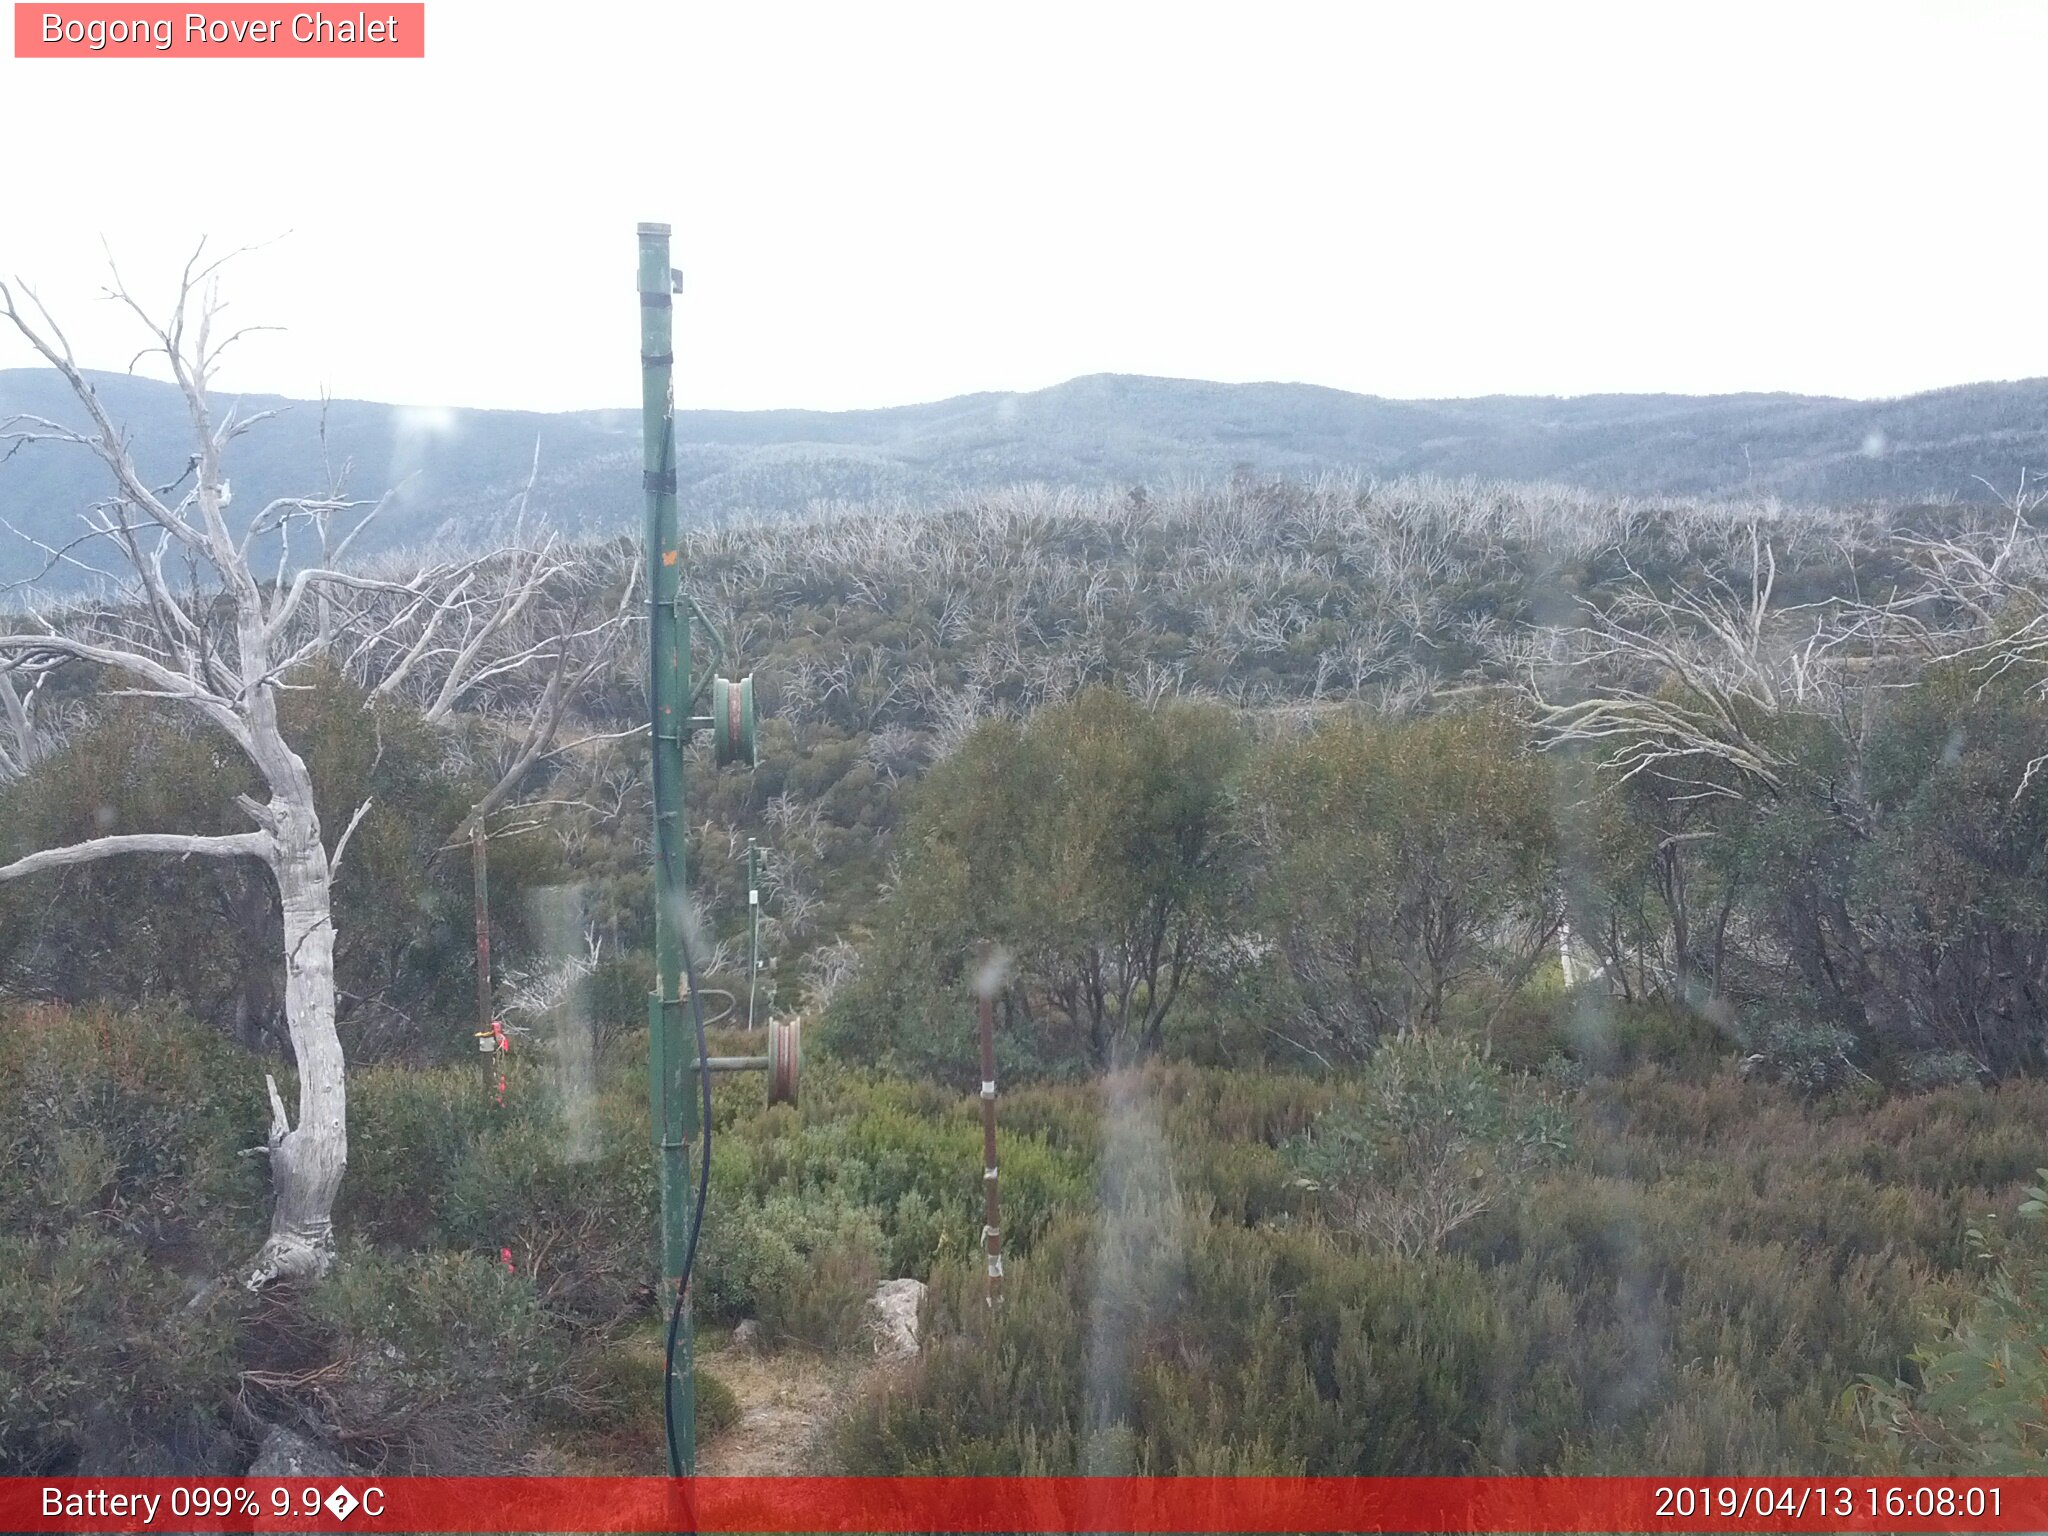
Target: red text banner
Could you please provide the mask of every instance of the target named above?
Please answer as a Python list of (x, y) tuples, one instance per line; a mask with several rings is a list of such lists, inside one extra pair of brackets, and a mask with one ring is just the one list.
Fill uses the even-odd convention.
[(879, 1532), (1032, 1533), (1409, 1532), (2022, 1532), (2048, 1529), (2048, 1478), (1907, 1479), (1433, 1478), (517, 1478), (392, 1478), (368, 1476), (338, 1479), (0, 1478), (0, 1530), (11, 1532)]
[(425, 57), (425, 3), (324, 6), (257, 3), (194, 4), (34, 3), (18, 0), (14, 5), (14, 51), (17, 58), (419, 58)]

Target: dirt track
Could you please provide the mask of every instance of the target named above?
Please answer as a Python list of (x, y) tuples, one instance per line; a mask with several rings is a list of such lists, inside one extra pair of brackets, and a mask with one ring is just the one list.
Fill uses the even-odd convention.
[(882, 1364), (859, 1355), (834, 1360), (799, 1350), (765, 1353), (723, 1351), (701, 1351), (697, 1360), (731, 1388), (743, 1409), (739, 1421), (701, 1443), (697, 1471), (705, 1476), (768, 1476), (801, 1474), (818, 1471), (817, 1445), (829, 1420)]

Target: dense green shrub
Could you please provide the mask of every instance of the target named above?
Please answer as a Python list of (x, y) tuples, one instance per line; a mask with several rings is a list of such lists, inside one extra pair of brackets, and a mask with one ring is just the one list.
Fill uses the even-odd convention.
[[(1973, 1228), (1967, 1236), (1986, 1272), (1981, 1288), (1952, 1323), (1946, 1323), (1914, 1353), (1917, 1381), (1867, 1376), (1843, 1396), (1874, 1469), (1886, 1472), (2036, 1474), (2048, 1452), (2048, 1264), (2048, 1247), (2036, 1230), (2012, 1238)], [(2018, 1208), (2023, 1223), (2037, 1226), (2048, 1211), (2048, 1168)]]
[(1435, 1250), (1456, 1230), (1510, 1199), (1533, 1171), (1557, 1160), (1569, 1149), (1569, 1126), (1561, 1108), (1534, 1084), (1516, 1081), (1486, 1060), (1471, 1042), (1453, 1037), (1423, 1035), (1384, 1042), (1371, 1058), (1355, 1091), (1319, 1116), (1291, 1149), (1293, 1164), (1320, 1189), (1342, 1225), (1411, 1258)]
[(1967, 1055), (1986, 1076), (2038, 1071), (2048, 1059), (2048, 1017), (2034, 977), (2048, 958), (2048, 777), (2032, 770), (2048, 732), (2048, 700), (2012, 669), (1902, 658), (1852, 709), (1817, 710), (1748, 685), (1721, 698), (1699, 672), (1658, 678), (1652, 696), (1681, 718), (1690, 710), (1728, 750), (1677, 749), (1667, 771), (1629, 773), (1647, 751), (1676, 749), (1683, 731), (1619, 729), (1571, 813), (1564, 873), (1576, 938), (1601, 957), (1605, 982), (1628, 998), (1734, 1008), (1766, 1070), (1810, 1092), (1828, 1092), (1893, 1058)]
[[(1926, 1310), (1955, 1303), (1970, 1211), (2017, 1188), (2040, 1105), (2040, 1085), (1952, 1089), (1896, 1101), (1812, 1100), (1724, 1065), (1706, 1077), (1650, 1068), (1588, 1082), (1570, 1103), (1570, 1151), (1420, 1260), (1324, 1235), (1295, 1189), (1250, 1210), (1232, 1207), (1286, 1138), (1356, 1102), (1365, 1085), (1341, 1080), (1304, 1093), (1280, 1078), (1156, 1065), (1107, 1101), (1104, 1086), (1033, 1088), (1011, 1106), (1033, 1134), (1087, 1150), (1097, 1169), (1091, 1206), (1056, 1218), (1031, 1252), (1013, 1261), (1004, 1309), (990, 1318), (971, 1260), (937, 1266), (926, 1360), (855, 1410), (837, 1444), (852, 1470), (1385, 1470), (1715, 1474), (1853, 1469), (1858, 1453), (1840, 1439), (1837, 1398), (1861, 1374), (1892, 1380), (1922, 1338)], [(1342, 1339), (1364, 1323), (1373, 1371), (1344, 1381)], [(1205, 1133), (1209, 1108), (1251, 1099), (1285, 1113), (1218, 1112), (1230, 1134)], [(1410, 1376), (1390, 1340), (1426, 1340), (1430, 1369)], [(1369, 1296), (1381, 1310), (1322, 1309), (1322, 1298)], [(1375, 1435), (1382, 1450), (1361, 1460), (1358, 1435)]]
[(1297, 1005), (1304, 1043), (1342, 1059), (1361, 1060), (1382, 1037), (1442, 1023), (1460, 991), (1486, 979), (1510, 996), (1531, 972), (1558, 921), (1550, 890), (1554, 834), (1548, 765), (1525, 750), (1520, 729), (1502, 714), (1450, 713), (1402, 722), (1346, 713), (1297, 740), (1270, 747), (1251, 774), (1244, 811), (1245, 840), (1256, 850), (1254, 920), (1274, 939)]
[(621, 1377), (603, 1365), (594, 1337), (571, 1329), (543, 1303), (531, 1279), (482, 1254), (445, 1251), (399, 1256), (356, 1247), (303, 1299), (306, 1315), (331, 1333), (337, 1368), (308, 1383), (326, 1417), (357, 1456), (407, 1472), (470, 1475), (516, 1467), (546, 1471), (546, 1434), (588, 1430), (636, 1409), (620, 1395)]
[(851, 1472), (1060, 1473), (1087, 1471), (1393, 1473), (1468, 1468), (1486, 1409), (1486, 1365), (1496, 1324), (1470, 1269), (1454, 1263), (1423, 1268), (1347, 1255), (1311, 1232), (1262, 1234), (1210, 1221), (1182, 1203), (1101, 1232), (1087, 1220), (1060, 1223), (1032, 1262), (1019, 1265), (1001, 1308), (988, 1312), (973, 1265), (948, 1266), (936, 1277), (931, 1343), (904, 1379), (866, 1398), (838, 1431), (837, 1450)]
[[(884, 1238), (881, 1258), (892, 1276), (923, 1278), (947, 1245), (958, 1251), (977, 1241), (982, 1217), (982, 1144), (978, 1098), (820, 1062), (800, 1113), (784, 1109), (737, 1118), (718, 1137), (713, 1173), (714, 1206), (787, 1194), (831, 1207), (863, 1208), (874, 1212)], [(1013, 1252), (1027, 1251), (1055, 1212), (1085, 1197), (1089, 1149), (1056, 1145), (1021, 1121), (1014, 1097), (1006, 1102), (1002, 1160), (1005, 1239)], [(1084, 1093), (1062, 1101), (1089, 1113)]]
[(233, 1298), (190, 1308), (191, 1288), (173, 1271), (152, 1263), (88, 1218), (68, 1229), (32, 1237), (0, 1232), (0, 1475), (84, 1473), (130, 1475), (234, 1471), (238, 1446), (229, 1429), (228, 1409), (234, 1357)]
[[(367, 702), (354, 684), (324, 673), (283, 696), (284, 731), (306, 761), (331, 842), (365, 801), (372, 805), (351, 838), (333, 890), (340, 1033), (351, 1060), (445, 1058), (468, 1045), (462, 1021), (473, 1016), (473, 889), (468, 859), (442, 845), (486, 785), (451, 764), (441, 734), (407, 706)], [(282, 938), (274, 882), (256, 860), (177, 859), (140, 855), (64, 868), (0, 887), (0, 985), (67, 1001), (175, 1005), (269, 1054), (289, 1054), (282, 1022)], [(240, 832), (250, 827), (233, 796), (257, 787), (237, 748), (184, 716), (129, 699), (110, 702), (20, 781), (0, 789), (0, 859), (115, 831)], [(501, 969), (529, 946), (524, 894), (558, 876), (547, 841), (529, 838), (493, 843), (490, 885), (497, 960)]]
[[(759, 1317), (771, 1336), (840, 1348), (861, 1338), (860, 1307), (876, 1278), (904, 1272), (933, 1281), (928, 1355), (854, 1410), (837, 1444), (850, 1470), (1559, 1471), (1846, 1469), (1868, 1448), (1844, 1443), (1838, 1398), (1851, 1381), (1913, 1378), (1930, 1308), (1965, 1317), (1984, 1288), (1966, 1229), (2016, 1201), (2037, 1162), (2048, 1084), (1961, 1085), (1887, 1099), (1806, 1095), (1720, 1065), (1595, 1075), (1572, 1092), (1568, 1153), (1417, 1259), (1327, 1231), (1288, 1151), (1317, 1125), (1428, 1129), (1395, 1113), (1371, 1115), (1371, 1070), (1318, 1077), (1162, 1062), (1087, 1083), (1030, 1086), (1002, 1100), (1009, 1296), (994, 1318), (981, 1303), (978, 1102), (936, 1086), (826, 1065), (799, 1110), (759, 1108), (758, 1082), (718, 1084), (719, 1149), (697, 1285), (706, 1318)], [(628, 1061), (596, 1074), (584, 1114), (571, 1114), (537, 1044), (514, 1056), (512, 1093), (501, 1110), (475, 1066), (358, 1072), (345, 1262), (333, 1285), (247, 1307), (231, 1286), (188, 1315), (184, 1298), (261, 1239), (261, 1168), (235, 1152), (260, 1140), (261, 1106), (234, 1047), (197, 1026), (40, 1011), (0, 1036), (7, 1158), (36, 1176), (0, 1186), (11, 1261), (0, 1283), (0, 1395), (11, 1467), (233, 1467), (250, 1442), (224, 1409), (236, 1392), (264, 1419), (308, 1411), (344, 1432), (350, 1455), (416, 1470), (552, 1468), (565, 1453), (658, 1465), (658, 1367), (648, 1355), (654, 1220), (643, 1081)], [(1514, 1123), (1521, 1084), (1447, 1036), (1395, 1045), (1446, 1067), (1454, 1129)], [(1412, 1175), (1387, 1172), (1387, 1196), (1402, 1197)]]
[(1757, 1033), (1757, 1050), (1745, 1065), (1805, 1094), (1822, 1094), (1842, 1088), (1863, 1074), (1854, 1059), (1859, 1043), (1855, 1032), (1841, 1025), (1814, 1018), (1787, 1018), (1768, 1021)]
[(1974, 1057), (1962, 1051), (1932, 1051), (1906, 1056), (1896, 1063), (1896, 1081), (1910, 1092), (1979, 1083), (1986, 1075), (1984, 1066)]
[(261, 1170), (236, 1152), (261, 1142), (261, 1087), (242, 1054), (215, 1033), (162, 1013), (73, 1012), (48, 1006), (0, 1005), (0, 1235), (0, 1469), (11, 1473), (227, 1471), (238, 1450), (228, 1417), (240, 1292), (217, 1284), (223, 1269), (254, 1252), (263, 1232)]
[(879, 1280), (884, 1242), (876, 1215), (865, 1208), (822, 1198), (780, 1194), (761, 1200), (722, 1201), (709, 1208), (693, 1290), (707, 1317), (721, 1322), (756, 1316), (771, 1338), (830, 1349), (852, 1344), (859, 1335), (860, 1309)]
[(612, 1067), (596, 1082), (571, 1088), (552, 1076), (537, 1044), (508, 1058), (506, 1103), (499, 1105), (490, 1077), (471, 1063), (426, 1071), (385, 1068), (359, 1070), (351, 1076), (351, 1159), (336, 1216), (343, 1230), (388, 1248), (445, 1247), (495, 1257), (508, 1248), (517, 1271), (531, 1278), (545, 1304), (604, 1324), (625, 1315), (652, 1274), (656, 1212), (643, 1085), (621, 1067)]
[(1094, 1067), (1154, 1053), (1209, 937), (1221, 921), (1231, 880), (1229, 793), (1247, 741), (1237, 721), (1221, 707), (1182, 702), (1150, 709), (1118, 691), (1091, 689), (1018, 725), (998, 720), (979, 726), (924, 782), (904, 835), (902, 876), (881, 922), (883, 951), (835, 1006), (832, 1037), (846, 1053), (888, 1057), (962, 1083), (978, 1077), (971, 1040), (973, 949), (985, 937), (1003, 946), (1003, 968), (988, 984), (999, 988), (1004, 1040), (1035, 1046), (1015, 1065), (1036, 1072), (1062, 1060)]
[(1565, 1053), (1584, 1063), (1590, 1070), (1609, 1076), (1623, 1076), (1650, 1064), (1677, 1075), (1704, 1076), (1729, 1060), (1737, 1047), (1730, 1024), (1720, 1022), (1709, 1009), (1665, 998), (1617, 999), (1603, 995), (1595, 986), (1579, 988), (1561, 1002), (1559, 1027)]
[(1535, 1073), (1570, 1054), (1573, 1041), (1572, 1025), (1573, 1000), (1566, 995), (1545, 989), (1529, 988), (1501, 1001), (1493, 1010), (1485, 1038), (1490, 1059), (1508, 1070)]

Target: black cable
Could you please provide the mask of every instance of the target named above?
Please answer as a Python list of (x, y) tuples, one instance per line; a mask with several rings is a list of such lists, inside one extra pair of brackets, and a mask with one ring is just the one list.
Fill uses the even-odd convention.
[[(681, 910), (664, 914), (674, 926), (692, 1010), (702, 1096), (701, 1155), (697, 1192), (689, 1236), (669, 1320), (664, 1356), (664, 1425), (671, 1477), (683, 1476), (675, 1422), (674, 1385), (675, 1357), (681, 1320), (699, 1242), (708, 1187), (712, 1142), (712, 1111), (708, 1048), (694, 962)], [(679, 899), (683, 884), (681, 868), (677, 867), (678, 839), (686, 835), (682, 828), (673, 828), (663, 837), (660, 823), (664, 794), (660, 729), (663, 655), (655, 641), (655, 617), (661, 602), (659, 577), (651, 579), (649, 644), (650, 776), (656, 815), (655, 857), (665, 865), (667, 891)], [(674, 447), (672, 430), (664, 432), (662, 459), (667, 492), (674, 493)], [(691, 699), (675, 726), (681, 740), (686, 742), (700, 689)], [(666, 1028), (665, 1010), (651, 1027)], [(679, 590), (677, 597), (695, 607), (695, 602)], [(673, 618), (686, 627), (688, 618), (677, 612)], [(657, 994), (666, 981), (657, 969)], [(657, 880), (657, 901), (664, 883)]]
[(675, 1422), (674, 1385), (675, 1358), (681, 1319), (699, 1242), (707, 1197), (712, 1147), (712, 1098), (706, 1029), (698, 993), (694, 961), (687, 938), (679, 931), (677, 936), (690, 997), (698, 1056), (699, 1080), (702, 1094), (701, 1151), (697, 1190), (689, 1236), (667, 1331), (664, 1361), (664, 1422), (671, 1477), (683, 1476)]
[[(702, 1095), (701, 1152), (697, 1191), (688, 1241), (669, 1320), (664, 1355), (664, 1423), (671, 1477), (683, 1476), (675, 1422), (674, 1385), (675, 1356), (683, 1310), (699, 1244), (708, 1188), (713, 1136), (708, 1044), (694, 961), (681, 912), (671, 913), (690, 999), (698, 1058), (698, 1075)], [(662, 805), (661, 743), (659, 736), (662, 658), (655, 644), (650, 611), (649, 653), (650, 767), (657, 819)], [(686, 835), (678, 828), (668, 840), (656, 835), (657, 856), (669, 865), (670, 890), (680, 895), (682, 881), (674, 863), (674, 839)], [(663, 435), (662, 471), (669, 494), (675, 492), (673, 423)], [(692, 695), (677, 728), (686, 742), (691, 719), (712, 678), (710, 673)], [(714, 641), (723, 654), (723, 641), (691, 594), (678, 590), (677, 597), (712, 629)], [(650, 586), (650, 601), (659, 604), (658, 584)], [(689, 619), (677, 613), (676, 622), (686, 627)], [(657, 992), (664, 982), (657, 970)]]

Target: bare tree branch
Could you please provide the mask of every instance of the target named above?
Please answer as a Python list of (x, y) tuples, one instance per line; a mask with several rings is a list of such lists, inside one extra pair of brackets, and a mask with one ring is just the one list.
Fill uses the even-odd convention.
[(263, 832), (212, 836), (168, 833), (118, 834), (33, 853), (0, 867), (0, 881), (8, 881), (53, 868), (98, 861), (127, 854), (148, 853), (219, 858), (253, 857), (268, 858), (272, 847), (271, 839)]

